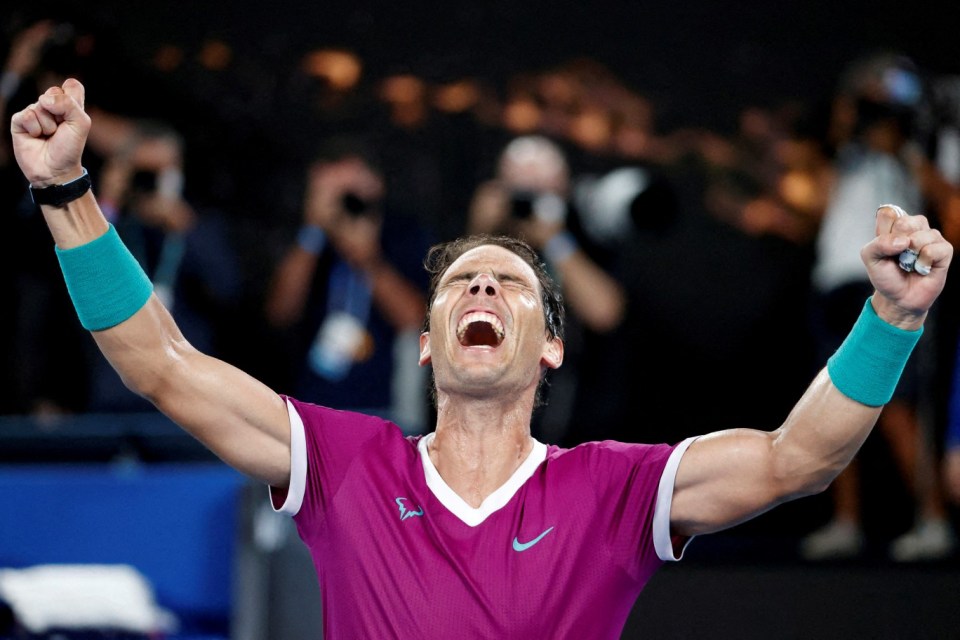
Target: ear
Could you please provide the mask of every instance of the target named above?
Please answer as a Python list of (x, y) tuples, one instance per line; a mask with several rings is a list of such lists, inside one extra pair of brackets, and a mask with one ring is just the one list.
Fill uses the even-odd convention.
[(559, 338), (549, 338), (545, 344), (541, 359), (541, 363), (545, 366), (552, 369), (556, 369), (560, 367), (563, 361), (564, 351), (564, 346), (563, 341)]
[(429, 332), (424, 332), (420, 334), (419, 340), (420, 348), (419, 365), (424, 366), (430, 363), (431, 359), (429, 337)]

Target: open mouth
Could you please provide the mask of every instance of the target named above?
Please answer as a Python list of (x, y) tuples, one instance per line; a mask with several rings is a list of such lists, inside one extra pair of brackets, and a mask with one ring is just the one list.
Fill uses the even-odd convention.
[(496, 315), (485, 312), (469, 312), (462, 317), (457, 328), (457, 338), (461, 345), (466, 347), (479, 346), (497, 347), (502, 343), (504, 336), (503, 324)]

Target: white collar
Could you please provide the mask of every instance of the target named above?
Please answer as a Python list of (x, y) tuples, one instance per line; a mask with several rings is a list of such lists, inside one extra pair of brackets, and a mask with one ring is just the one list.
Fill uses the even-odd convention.
[(507, 481), (487, 497), (478, 508), (472, 507), (453, 491), (440, 475), (429, 456), (428, 448), (436, 433), (432, 432), (420, 439), (418, 446), (428, 487), (440, 502), (454, 515), (469, 526), (474, 527), (480, 524), (490, 515), (506, 505), (546, 458), (547, 449), (546, 445), (535, 440), (532, 450), (528, 456)]

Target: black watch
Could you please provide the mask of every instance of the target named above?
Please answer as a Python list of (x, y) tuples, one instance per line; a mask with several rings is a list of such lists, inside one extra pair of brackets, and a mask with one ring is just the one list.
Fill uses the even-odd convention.
[(33, 202), (38, 205), (49, 205), (55, 207), (62, 207), (68, 203), (77, 199), (86, 193), (92, 187), (92, 182), (87, 170), (83, 167), (83, 175), (67, 183), (40, 188), (35, 188), (31, 185), (29, 189)]

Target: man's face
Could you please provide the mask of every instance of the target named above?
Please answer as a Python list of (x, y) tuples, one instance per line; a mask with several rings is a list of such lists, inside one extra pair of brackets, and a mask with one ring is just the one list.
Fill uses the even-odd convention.
[(563, 345), (560, 339), (550, 337), (546, 330), (539, 283), (532, 268), (513, 252), (495, 245), (484, 245), (466, 252), (455, 261), (441, 277), (430, 313), (430, 332), (421, 336), (420, 364), (432, 363), (439, 396), (445, 393), (460, 393), (475, 397), (499, 396), (506, 397), (512, 392), (535, 391), (544, 367), (555, 368), (562, 363)]

